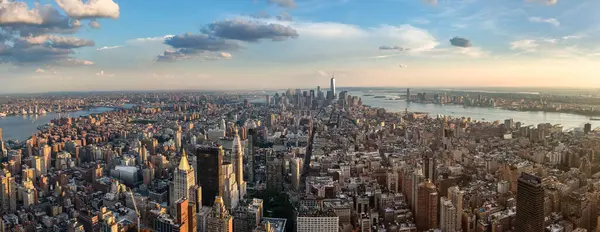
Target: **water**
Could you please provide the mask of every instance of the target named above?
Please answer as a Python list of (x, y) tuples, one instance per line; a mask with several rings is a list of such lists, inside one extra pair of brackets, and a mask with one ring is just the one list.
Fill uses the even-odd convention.
[[(348, 93), (353, 96), (358, 96), (362, 98), (363, 104), (371, 106), (384, 108), (389, 111), (396, 112), (404, 111), (406, 109), (411, 112), (426, 112), (433, 116), (440, 114), (455, 117), (470, 117), (474, 120), (478, 120), (493, 121), (499, 120), (503, 123), (504, 119), (514, 119), (515, 122), (519, 121), (526, 125), (536, 125), (540, 123), (562, 124), (565, 131), (566, 130), (579, 127), (582, 128), (585, 123), (590, 122), (593, 128), (600, 127), (600, 121), (591, 121), (589, 116), (585, 116), (566, 113), (547, 112), (535, 111), (529, 112), (513, 111), (496, 108), (488, 108), (470, 107), (466, 108), (461, 105), (445, 105), (431, 104), (409, 103), (404, 100), (388, 100), (371, 96), (363, 96), (363, 92), (357, 92), (353, 91)], [(389, 97), (400, 97), (396, 94), (388, 94), (379, 93), (380, 95), (385, 95)], [(372, 94), (379, 95), (376, 92)]]
[[(48, 124), (51, 120), (59, 117), (59, 113), (52, 112), (44, 115), (18, 115), (14, 116), (0, 117), (0, 128), (2, 128), (3, 138), (4, 140), (15, 139), (22, 141), (26, 139), (31, 136), (38, 131), (37, 128), (40, 125)], [(83, 110), (74, 112), (65, 113), (61, 113), (62, 118), (68, 115), (71, 117), (77, 117), (84, 116), (92, 114), (102, 113), (108, 111), (114, 110), (114, 108), (102, 107), (98, 107), (87, 110)], [(124, 108), (131, 108), (132, 105), (125, 105)]]

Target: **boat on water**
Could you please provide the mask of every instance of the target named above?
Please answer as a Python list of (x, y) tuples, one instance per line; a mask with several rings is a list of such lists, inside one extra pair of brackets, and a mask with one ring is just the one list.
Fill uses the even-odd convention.
[(600, 121), (600, 117), (591, 117), (590, 120), (595, 121)]
[(8, 115), (5, 113), (1, 113), (0, 111), (0, 117), (5, 117)]

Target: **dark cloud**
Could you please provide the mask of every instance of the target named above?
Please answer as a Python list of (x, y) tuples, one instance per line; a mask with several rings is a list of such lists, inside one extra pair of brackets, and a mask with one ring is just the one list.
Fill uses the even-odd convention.
[(379, 47), (380, 50), (391, 50), (402, 51), (406, 51), (410, 50), (409, 48), (405, 48), (397, 46), (388, 46), (384, 45)]
[(163, 54), (158, 56), (157, 59), (158, 62), (172, 62), (184, 60), (189, 60), (193, 58), (199, 58), (198, 61), (200, 61), (230, 59), (233, 57), (230, 53), (222, 52), (216, 52), (204, 51), (188, 49), (168, 49), (163, 52)]
[(70, 37), (50, 36), (48, 40), (48, 43), (49, 41), (51, 47), (58, 48), (68, 48), (66, 49), (74, 48), (78, 48), (88, 46), (95, 46), (95, 42), (91, 40), (79, 39), (80, 38)]
[(178, 35), (165, 39), (164, 43), (173, 47), (177, 49), (184, 49), (200, 51), (220, 51), (235, 50), (241, 48), (241, 46), (238, 42), (204, 34), (193, 34), (187, 33), (182, 35)]
[(43, 35), (35, 37), (26, 37), (16, 38), (12, 46), (4, 46), (4, 49), (0, 49), (0, 62), (9, 62), (18, 64), (33, 63), (44, 63), (67, 64), (89, 64), (92, 62), (74, 59), (70, 55), (74, 53), (73, 48), (77, 48), (85, 46), (93, 46), (94, 42), (90, 40), (79, 39), (74, 37), (67, 37), (52, 35)]
[(287, 12), (284, 12), (280, 13), (277, 17), (276, 15), (277, 20), (284, 21), (293, 21), (293, 17)]
[(455, 37), (449, 40), (451, 45), (453, 46), (462, 47), (467, 48), (465, 47), (470, 47), (472, 46), (471, 42), (467, 39), (459, 37)]
[(268, 24), (254, 21), (242, 20), (227, 20), (223, 21), (215, 22), (207, 26), (204, 30), (207, 34), (223, 38), (251, 42), (256, 42), (262, 39), (270, 39), (274, 41), (280, 41), (285, 39), (298, 37), (298, 32), (291, 27), (273, 23)]
[(274, 4), (280, 7), (287, 8), (292, 8), (296, 7), (296, 2), (293, 0), (269, 0), (267, 1), (271, 4)]

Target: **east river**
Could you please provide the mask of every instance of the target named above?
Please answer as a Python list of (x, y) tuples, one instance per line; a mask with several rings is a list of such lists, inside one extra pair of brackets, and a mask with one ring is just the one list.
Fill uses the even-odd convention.
[[(495, 108), (464, 107), (460, 105), (446, 105), (432, 104), (408, 103), (404, 100), (387, 100), (387, 98), (375, 98), (372, 96), (365, 96), (360, 92), (352, 92), (348, 94), (362, 97), (363, 104), (371, 106), (384, 108), (389, 111), (398, 112), (403, 111), (406, 109), (411, 112), (425, 112), (435, 117), (437, 114), (455, 117), (470, 117), (474, 120), (479, 120), (492, 121), (499, 120), (502, 122), (506, 119), (512, 118), (515, 122), (519, 121), (526, 125), (536, 125), (540, 123), (562, 124), (564, 129), (567, 130), (578, 127), (582, 128), (585, 123), (590, 122), (593, 128), (600, 127), (600, 121), (591, 121), (590, 117), (566, 113), (546, 112), (529, 112), (513, 111)], [(58, 113), (50, 113), (43, 115), (36, 115), (0, 117), (0, 127), (3, 131), (4, 140), (13, 139), (17, 139), (22, 141), (37, 132), (37, 126), (45, 124), (58, 117)], [(88, 110), (77, 111), (68, 113), (72, 117), (76, 117), (105, 112), (114, 108), (99, 107)], [(264, 102), (256, 98), (257, 101)], [(64, 112), (62, 116), (67, 116)]]

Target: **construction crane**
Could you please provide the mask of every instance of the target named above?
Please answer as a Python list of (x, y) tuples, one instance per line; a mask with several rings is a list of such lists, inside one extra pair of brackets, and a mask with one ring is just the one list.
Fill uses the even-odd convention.
[(129, 191), (132, 201), (133, 205), (137, 215), (137, 231), (140, 232), (141, 225), (140, 220), (141, 216), (139, 211), (136, 205), (135, 198), (134, 198), (132, 190), (129, 188), (128, 187)]

